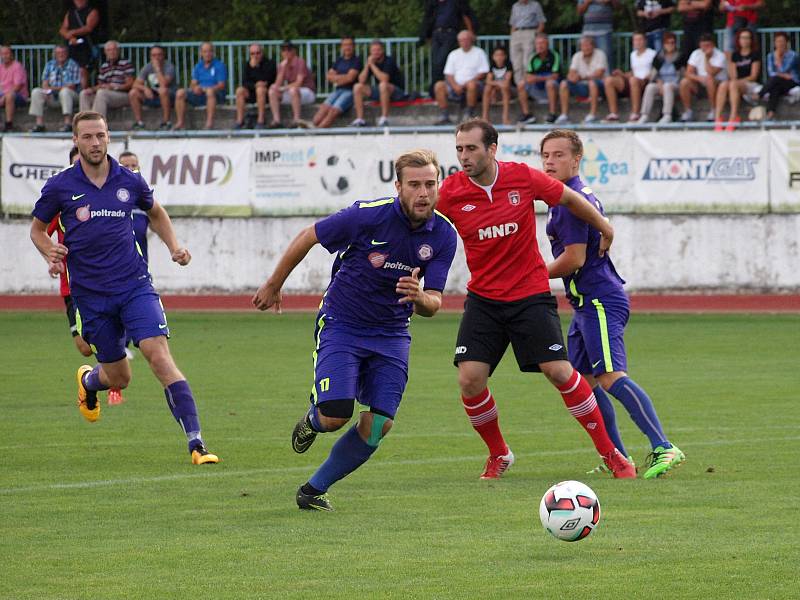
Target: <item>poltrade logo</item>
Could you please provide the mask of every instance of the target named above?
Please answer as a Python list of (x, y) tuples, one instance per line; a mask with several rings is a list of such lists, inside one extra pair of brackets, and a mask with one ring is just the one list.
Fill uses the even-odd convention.
[(624, 161), (616, 162), (610, 161), (607, 156), (597, 144), (590, 138), (584, 145), (584, 155), (580, 165), (581, 174), (583, 179), (590, 184), (596, 183), (601, 184), (605, 184), (609, 183), (612, 177), (628, 175), (629, 171), (629, 167), (628, 163)]
[(160, 180), (171, 185), (178, 184), (208, 185), (213, 183), (220, 186), (228, 183), (233, 175), (233, 167), (231, 159), (227, 156), (214, 154), (179, 154), (165, 155), (155, 154), (152, 159), (150, 184), (155, 186)]
[(696, 158), (656, 158), (650, 159), (641, 180), (650, 181), (692, 181), (729, 182), (752, 181), (756, 178), (755, 167), (759, 161), (759, 157), (722, 157), (716, 158), (704, 157)]

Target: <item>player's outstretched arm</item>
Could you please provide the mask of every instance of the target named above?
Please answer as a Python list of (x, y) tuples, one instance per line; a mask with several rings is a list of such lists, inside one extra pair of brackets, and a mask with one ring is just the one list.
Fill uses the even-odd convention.
[(62, 244), (54, 242), (47, 233), (48, 224), (35, 217), (34, 217), (31, 224), (30, 237), (37, 249), (47, 262), (49, 271), (51, 275), (63, 272), (63, 260), (66, 256), (68, 251), (66, 246)]
[(263, 311), (275, 305), (277, 313), (281, 313), (281, 288), (292, 271), (305, 257), (312, 247), (319, 242), (314, 224), (302, 230), (290, 244), (278, 262), (271, 276), (259, 288), (252, 299), (252, 304), (259, 310)]
[(587, 244), (570, 244), (564, 247), (564, 252), (557, 258), (547, 265), (549, 277), (550, 279), (567, 277), (573, 274), (584, 265), (586, 258), (586, 252)]
[(606, 218), (589, 202), (581, 195), (577, 192), (564, 185), (564, 190), (560, 202), (563, 205), (574, 215), (596, 229), (601, 233), (601, 237), (598, 254), (602, 257), (610, 247), (612, 243), (614, 235), (614, 229)]
[(421, 316), (426, 317), (430, 317), (434, 316), (441, 306), (442, 296), (440, 292), (434, 290), (426, 291), (420, 287), (420, 282), (418, 277), (420, 268), (416, 266), (413, 270), (410, 276), (406, 276), (399, 278), (395, 291), (403, 296), (397, 301), (400, 303), (414, 302), (414, 311)]
[(150, 220), (150, 227), (159, 237), (169, 249), (173, 261), (182, 266), (187, 265), (191, 260), (191, 255), (187, 249), (180, 246), (177, 239), (171, 220), (166, 210), (159, 203), (154, 201), (152, 208), (147, 213)]

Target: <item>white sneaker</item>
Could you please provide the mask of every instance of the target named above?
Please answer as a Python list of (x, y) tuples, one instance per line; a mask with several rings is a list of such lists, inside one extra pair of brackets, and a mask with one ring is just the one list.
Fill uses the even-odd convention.
[(692, 109), (688, 109), (683, 112), (680, 118), (681, 123), (682, 122), (686, 122), (693, 121), (694, 117)]
[(378, 119), (377, 123), (377, 127), (385, 127), (389, 126), (389, 121), (387, 117), (383, 116), (382, 116)]
[(641, 125), (646, 124), (649, 120), (648, 115), (644, 114), (642, 114), (636, 122), (637, 124)]
[(707, 122), (711, 122), (715, 121), (715, 111), (713, 110), (709, 110), (706, 116), (706, 120)]
[(366, 126), (366, 124), (365, 120), (360, 118), (355, 118), (350, 124), (351, 127), (361, 127)]
[(658, 123), (661, 124), (667, 124), (672, 123), (672, 115), (670, 114), (665, 114), (659, 119)]
[(559, 125), (561, 125), (569, 123), (570, 121), (567, 115), (563, 113), (559, 115), (554, 124)]
[(587, 114), (583, 120), (584, 125), (585, 124), (589, 124), (594, 122), (597, 120), (595, 115), (591, 114)]

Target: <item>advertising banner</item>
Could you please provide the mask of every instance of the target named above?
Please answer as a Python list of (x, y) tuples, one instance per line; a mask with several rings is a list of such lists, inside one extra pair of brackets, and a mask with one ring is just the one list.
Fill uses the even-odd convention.
[(800, 212), (800, 132), (793, 130), (770, 131), (771, 147), (771, 169), (770, 178), (771, 210), (775, 212)]

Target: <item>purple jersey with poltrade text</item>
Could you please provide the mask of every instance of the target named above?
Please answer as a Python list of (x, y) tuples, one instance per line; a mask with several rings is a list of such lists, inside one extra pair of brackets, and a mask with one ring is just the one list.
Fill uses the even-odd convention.
[(398, 278), (410, 275), (415, 266), (420, 268), (419, 278), (423, 281), (424, 289), (442, 291), (456, 250), (456, 233), (451, 223), (436, 211), (425, 224), (413, 230), (398, 198), (384, 198), (372, 201), (360, 201), (316, 223), (315, 230), (320, 243), (331, 253), (338, 252), (339, 268), (335, 271), (319, 311), (340, 324), (374, 332), (400, 333), (406, 336), (413, 303), (399, 303), (400, 296), (395, 290)]
[[(597, 298), (612, 294), (624, 293), (623, 285), (624, 281), (617, 273), (608, 252), (602, 258), (598, 254), (601, 235), (599, 231), (572, 214), (565, 206), (558, 205), (549, 208), (546, 232), (550, 241), (553, 257), (558, 258), (564, 251), (566, 246), (573, 244), (586, 244), (586, 259), (584, 265), (576, 272), (563, 278), (566, 294), (573, 307), (580, 308), (584, 303), (584, 297)], [(604, 215), (602, 204), (594, 195), (590, 187), (584, 185), (579, 176), (566, 180), (565, 185), (582, 195)]]
[(31, 215), (48, 224), (60, 211), (60, 224), (64, 231), (64, 245), (68, 248), (67, 261), (68, 276), (72, 295), (91, 294), (109, 295), (128, 291), (144, 284), (150, 285), (150, 277), (146, 263), (137, 249), (132, 224), (132, 209), (137, 208), (147, 211), (153, 207), (153, 193), (140, 174), (121, 167), (117, 161), (108, 156), (109, 174), (101, 189), (95, 186), (83, 172), (80, 161), (48, 179)]

